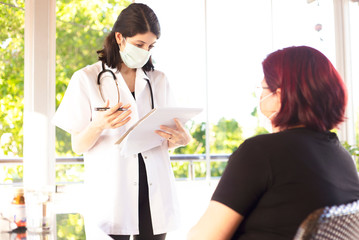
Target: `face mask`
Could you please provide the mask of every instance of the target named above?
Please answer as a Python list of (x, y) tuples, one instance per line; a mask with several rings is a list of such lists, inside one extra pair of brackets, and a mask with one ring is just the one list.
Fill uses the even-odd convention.
[(260, 100), (260, 103), (267, 99), (269, 97), (274, 94), (272, 91), (271, 93), (267, 95)]
[(271, 118), (278, 112), (273, 112), (270, 116), (266, 116), (262, 113), (261, 109), (260, 104), (261, 103), (267, 99), (275, 93), (273, 92), (270, 93), (264, 97), (259, 101), (258, 100), (257, 110), (259, 122), (259, 125), (265, 128), (268, 132), (272, 132), (272, 127)]
[(122, 60), (126, 65), (127, 67), (132, 68), (140, 68), (144, 66), (147, 62), (151, 56), (151, 52), (135, 46), (128, 42), (127, 41), (125, 47), (123, 51), (119, 51)]

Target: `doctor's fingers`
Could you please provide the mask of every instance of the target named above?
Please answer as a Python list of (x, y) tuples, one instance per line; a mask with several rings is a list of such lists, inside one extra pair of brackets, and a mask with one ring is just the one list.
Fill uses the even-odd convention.
[(112, 121), (112, 126), (117, 125), (119, 123), (131, 118), (130, 115), (133, 112), (130, 110), (126, 110), (128, 111), (120, 111), (117, 113), (112, 114), (112, 118), (111, 123)]
[(115, 122), (111, 125), (112, 128), (116, 128), (120, 127), (124, 125), (129, 121), (130, 121), (131, 117), (130, 116), (122, 120)]
[(165, 137), (168, 141), (169, 142), (175, 146), (184, 146), (188, 144), (192, 139), (192, 137), (188, 134), (184, 133), (186, 132), (180, 132), (178, 131), (174, 134), (169, 134), (168, 132), (166, 137)]
[(188, 131), (184, 128), (183, 127), (178, 129), (179, 128), (174, 129), (167, 126), (161, 125), (160, 128), (162, 130), (157, 130), (156, 132), (160, 135), (166, 139), (172, 141), (170, 142), (181, 144), (185, 144), (189, 142), (192, 138)]
[[(109, 113), (109, 111), (99, 112), (101, 113), (97, 114), (95, 119), (93, 120), (99, 123), (97, 124), (103, 126), (100, 128), (104, 129), (115, 128), (119, 124), (117, 123), (121, 122), (127, 117), (131, 114), (131, 110), (126, 110), (128, 111), (117, 111), (114, 113)], [(122, 123), (122, 125), (124, 124), (126, 123)]]
[(167, 140), (171, 140), (169, 139), (173, 138), (173, 134), (159, 130), (155, 130), (155, 134), (156, 133), (162, 137)]
[(178, 130), (183, 131), (185, 131), (185, 128), (180, 121), (176, 118), (175, 117), (174, 121)]
[(183, 126), (178, 119), (174, 119), (176, 126), (175, 128), (172, 128), (165, 125), (161, 125), (160, 128), (163, 131), (168, 133), (172, 135), (182, 135), (185, 131), (186, 133), (186, 129)]
[(176, 134), (176, 132), (181, 132), (185, 131), (185, 129), (182, 124), (178, 119), (173, 119), (175, 123), (176, 127), (174, 128), (169, 127), (165, 125), (161, 125), (160, 128), (162, 130), (168, 132), (172, 134)]
[(128, 110), (122, 111), (117, 111), (117, 110), (113, 112), (111, 111), (106, 111), (106, 117), (108, 121), (120, 120), (125, 118), (131, 114), (132, 112), (129, 108)]
[(187, 129), (183, 128), (181, 124), (181, 127), (177, 128), (176, 130), (172, 132), (172, 137), (168, 140), (177, 145), (184, 146), (188, 144), (192, 139), (192, 137)]

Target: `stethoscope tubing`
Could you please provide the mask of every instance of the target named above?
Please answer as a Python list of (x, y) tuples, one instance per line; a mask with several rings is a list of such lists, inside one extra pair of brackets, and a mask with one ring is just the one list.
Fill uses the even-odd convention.
[[(119, 89), (116, 76), (115, 75), (112, 70), (108, 69), (105, 69), (104, 63), (102, 61), (102, 71), (98, 74), (97, 79), (97, 83), (101, 97), (104, 101), (105, 101), (102, 94), (101, 87), (101, 75), (107, 72), (111, 73), (112, 77), (113, 75), (113, 80), (114, 80), (116, 85), (118, 96), (118, 103), (120, 100), (120, 96)], [(147, 82), (149, 87), (151, 99), (151, 108), (154, 109), (154, 102), (152, 86), (151, 85), (149, 79), (144, 78)], [(145, 73), (147, 77), (147, 73), (145, 71)]]

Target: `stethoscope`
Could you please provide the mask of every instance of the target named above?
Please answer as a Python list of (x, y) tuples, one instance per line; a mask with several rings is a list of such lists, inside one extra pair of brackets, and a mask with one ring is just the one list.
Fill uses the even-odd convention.
[[(107, 72), (108, 72), (113, 76), (113, 80), (114, 80), (116, 85), (118, 97), (118, 102), (120, 102), (120, 94), (119, 87), (117, 81), (117, 79), (115, 75), (112, 70), (108, 69), (105, 69), (104, 63), (102, 61), (102, 71), (98, 74), (97, 79), (97, 83), (101, 97), (105, 103), (105, 100), (103, 96), (102, 91), (100, 85), (101, 87), (101, 75)], [(151, 85), (149, 79), (144, 78), (147, 82), (149, 87), (151, 98), (151, 106), (153, 110), (154, 108), (154, 104), (153, 93)], [(147, 77), (147, 74), (144, 70), (144, 72), (146, 75)], [(97, 108), (100, 110), (103, 108)]]

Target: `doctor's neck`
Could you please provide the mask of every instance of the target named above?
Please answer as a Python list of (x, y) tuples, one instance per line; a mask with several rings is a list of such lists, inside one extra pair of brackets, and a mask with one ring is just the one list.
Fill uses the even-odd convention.
[(136, 69), (134, 69), (127, 67), (127, 65), (123, 63), (121, 64), (121, 68), (120, 70), (121, 74), (125, 75), (129, 75), (135, 73), (136, 71)]

